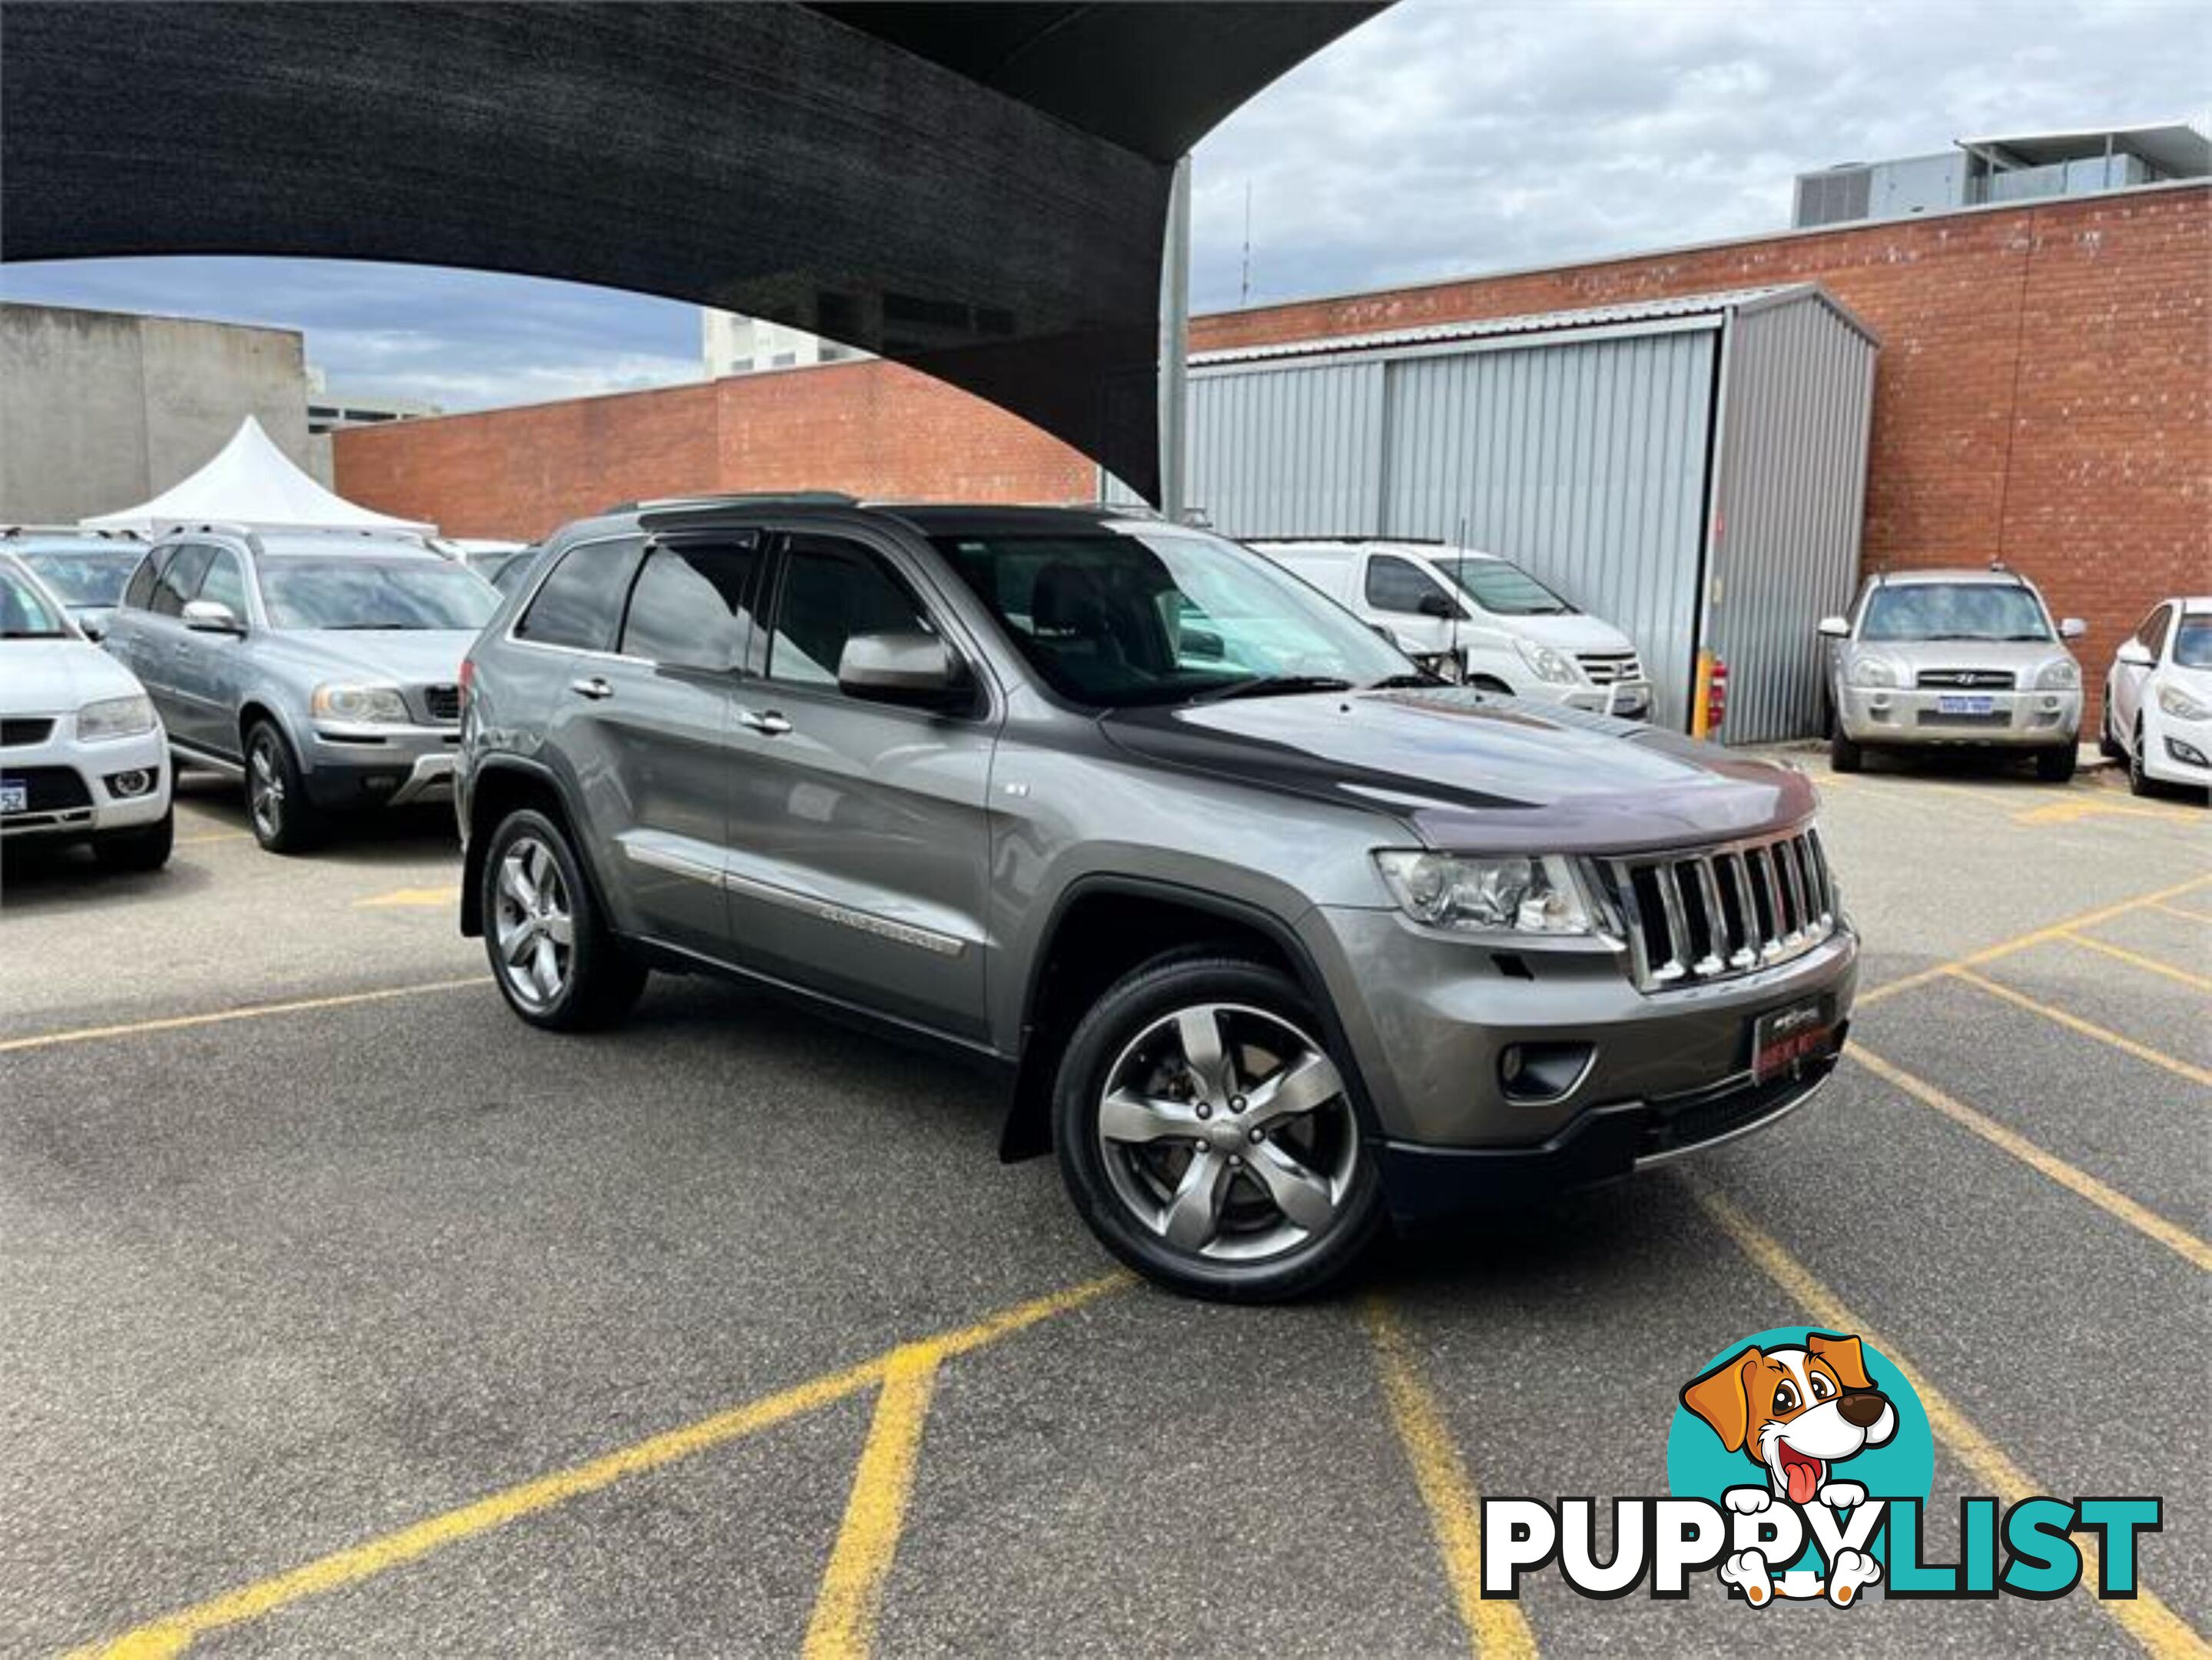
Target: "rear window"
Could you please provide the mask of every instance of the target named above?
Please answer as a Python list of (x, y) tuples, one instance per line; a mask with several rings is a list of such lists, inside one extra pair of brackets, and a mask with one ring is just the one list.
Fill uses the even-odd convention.
[(625, 599), (642, 554), (642, 541), (633, 538), (576, 544), (567, 550), (538, 591), (514, 630), (517, 638), (540, 644), (578, 650), (611, 651), (622, 618)]

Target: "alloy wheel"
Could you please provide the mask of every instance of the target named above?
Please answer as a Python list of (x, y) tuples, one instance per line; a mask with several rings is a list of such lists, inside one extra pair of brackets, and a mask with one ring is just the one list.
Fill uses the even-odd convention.
[(559, 1001), (572, 971), (574, 932), (572, 904), (558, 862), (548, 844), (534, 836), (523, 836), (509, 844), (501, 856), (495, 893), (494, 925), (500, 971), (508, 990), (524, 1007), (537, 1012)]
[(1097, 1144), (1113, 1192), (1139, 1223), (1170, 1246), (1210, 1261), (1250, 1262), (1303, 1246), (1330, 1232), (1343, 1219), (1358, 1163), (1358, 1128), (1342, 1078), (1320, 1043), (1279, 1016), (1242, 1004), (1206, 1003), (1184, 1007), (1152, 1022), (1125, 1047), (1109, 1070), (1096, 1115)]
[(264, 733), (253, 742), (249, 757), (247, 786), (249, 812), (255, 830), (264, 842), (274, 842), (283, 837), (286, 795), (285, 770), (274, 738)]

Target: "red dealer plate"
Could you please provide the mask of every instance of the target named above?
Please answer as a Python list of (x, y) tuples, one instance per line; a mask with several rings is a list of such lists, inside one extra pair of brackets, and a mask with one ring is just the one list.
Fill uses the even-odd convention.
[(1759, 1016), (1754, 1022), (1752, 1069), (1755, 1081), (1762, 1081), (1790, 1070), (1798, 1063), (1824, 1054), (1831, 1045), (1833, 1026), (1823, 1000), (1814, 999), (1773, 1010)]

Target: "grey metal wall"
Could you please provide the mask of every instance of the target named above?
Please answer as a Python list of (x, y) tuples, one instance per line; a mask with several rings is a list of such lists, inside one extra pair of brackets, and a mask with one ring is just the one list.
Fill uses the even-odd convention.
[(1845, 610), (1857, 580), (1875, 351), (1873, 344), (1821, 303), (1804, 300), (1741, 311), (1728, 337), (1706, 629), (1708, 642), (1730, 666), (1727, 741), (1747, 744), (1818, 733), (1822, 721), (1821, 650), (1814, 629), (1820, 615)]
[(1512, 557), (1585, 610), (1612, 622), (1635, 641), (1655, 684), (1656, 719), (1686, 727), (1695, 648), (1696, 611), (1717, 319), (1694, 328), (1591, 340), (1555, 337), (1494, 349), (1403, 359), (1389, 363), (1382, 512), (1373, 522), (1376, 533), (1440, 539)]
[(1200, 374), (1193, 377), (1190, 419), (1192, 460), (1190, 500), (1206, 509), (1216, 526), (1234, 536), (1373, 534), (1383, 431), (1384, 362), (1371, 361), (1272, 366), (1263, 372)]

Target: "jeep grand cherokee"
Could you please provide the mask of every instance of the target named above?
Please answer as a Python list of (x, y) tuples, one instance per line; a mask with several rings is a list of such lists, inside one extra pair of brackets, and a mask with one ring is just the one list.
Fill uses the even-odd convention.
[(462, 912), (516, 1014), (542, 1028), (582, 1029), (622, 1016), (653, 969), (723, 972), (984, 1059), (1011, 1078), (1005, 1154), (1054, 1150), (1072, 1200), (1109, 1250), (1177, 1289), (1242, 1300), (1293, 1296), (1344, 1272), (1381, 1228), (1548, 1187), (1593, 1184), (1771, 1122), (1807, 1099), (1836, 1062), (1856, 964), (1802, 775), (1636, 725), (1433, 683), (1353, 616), (1261, 557), (1206, 532), (1109, 513), (725, 498), (641, 504), (566, 528), (470, 652), (456, 794), (467, 851)]

